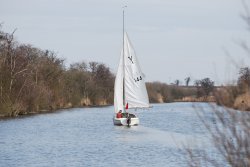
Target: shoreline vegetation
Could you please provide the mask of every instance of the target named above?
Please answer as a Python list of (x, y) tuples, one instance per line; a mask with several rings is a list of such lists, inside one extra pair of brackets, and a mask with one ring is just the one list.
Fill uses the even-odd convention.
[[(28, 115), (40, 113), (46, 113), (61, 109), (80, 107), (87, 107), (113, 105), (114, 83), (115, 76), (105, 64), (96, 62), (85, 62), (75, 63), (66, 68), (63, 59), (57, 57), (55, 52), (47, 50), (42, 50), (31, 45), (18, 43), (14, 38), (14, 33), (6, 33), (2, 31), (0, 26), (0, 118), (7, 117), (15, 117), (21, 115)], [(189, 86), (190, 77), (185, 78), (185, 86), (180, 85), (180, 81), (176, 79), (175, 83), (169, 84), (158, 82), (150, 82), (146, 83), (150, 103), (157, 103), (182, 102), (215, 102), (220, 105), (225, 105), (225, 106), (242, 110), (250, 110), (250, 95), (249, 91), (250, 83), (250, 71), (248, 67), (240, 69), (239, 77), (237, 85), (231, 86), (214, 86), (214, 82), (207, 78), (195, 81), (193, 86)]]

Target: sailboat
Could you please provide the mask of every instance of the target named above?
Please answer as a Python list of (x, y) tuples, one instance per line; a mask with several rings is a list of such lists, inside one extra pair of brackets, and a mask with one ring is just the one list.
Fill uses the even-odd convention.
[[(118, 68), (115, 80), (114, 89), (114, 103), (115, 115), (113, 118), (114, 125), (126, 125), (131, 126), (139, 124), (139, 118), (134, 114), (127, 111), (131, 109), (144, 108), (149, 108), (149, 102), (148, 95), (145, 84), (145, 76), (142, 72), (137, 58), (131, 42), (130, 41), (128, 35), (124, 30), (124, 20), (123, 22), (123, 46)], [(123, 12), (123, 21), (124, 19), (124, 10)]]

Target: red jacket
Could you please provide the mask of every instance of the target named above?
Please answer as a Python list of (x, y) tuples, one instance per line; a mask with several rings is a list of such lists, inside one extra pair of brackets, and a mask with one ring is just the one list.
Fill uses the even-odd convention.
[(116, 115), (117, 118), (122, 118), (122, 113), (118, 112)]

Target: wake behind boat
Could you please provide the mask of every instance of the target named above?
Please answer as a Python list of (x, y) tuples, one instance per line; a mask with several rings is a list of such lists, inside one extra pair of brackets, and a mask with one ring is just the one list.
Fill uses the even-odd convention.
[(143, 108), (149, 108), (149, 101), (144, 79), (145, 77), (141, 70), (132, 45), (129, 39), (127, 34), (124, 30), (124, 10), (123, 13), (123, 46), (119, 64), (115, 80), (114, 93), (114, 101), (115, 115), (113, 119), (114, 125), (139, 125), (139, 119), (136, 115), (126, 112), (130, 109)]

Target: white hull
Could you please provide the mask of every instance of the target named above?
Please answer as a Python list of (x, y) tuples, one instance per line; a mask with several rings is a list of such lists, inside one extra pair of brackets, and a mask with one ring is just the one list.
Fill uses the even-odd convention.
[[(123, 126), (128, 126), (127, 122), (127, 118), (118, 118), (114, 117), (113, 119), (114, 125), (120, 126), (125, 125)], [(131, 123), (128, 125), (132, 126), (136, 126), (139, 125), (139, 118), (135, 117), (136, 118), (129, 118), (131, 119)]]

